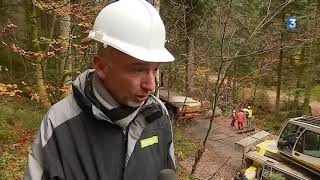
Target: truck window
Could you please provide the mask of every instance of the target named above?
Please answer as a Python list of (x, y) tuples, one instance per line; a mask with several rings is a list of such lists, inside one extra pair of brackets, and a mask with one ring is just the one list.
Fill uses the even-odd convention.
[(296, 146), (295, 150), (301, 153), (311, 156), (315, 157), (320, 158), (320, 134), (307, 130), (300, 138)]
[(286, 153), (291, 154), (294, 146), (296, 142), (297, 141), (299, 136), (304, 129), (304, 128), (291, 123), (288, 123), (286, 127), (283, 130), (281, 134), (279, 139), (278, 146), (279, 150)]

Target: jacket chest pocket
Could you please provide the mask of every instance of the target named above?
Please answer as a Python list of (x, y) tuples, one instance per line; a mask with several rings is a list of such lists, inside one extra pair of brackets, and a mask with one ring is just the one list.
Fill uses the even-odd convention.
[(150, 129), (143, 131), (139, 139), (136, 143), (135, 148), (131, 157), (130, 161), (137, 161), (140, 163), (138, 164), (143, 163), (146, 167), (148, 170), (150, 164), (153, 164), (160, 167), (164, 166), (167, 160), (168, 150), (169, 149), (168, 144), (168, 131), (162, 128), (158, 128), (156, 129)]

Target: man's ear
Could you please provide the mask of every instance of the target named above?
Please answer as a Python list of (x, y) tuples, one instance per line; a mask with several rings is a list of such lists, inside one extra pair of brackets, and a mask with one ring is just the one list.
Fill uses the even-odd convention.
[(99, 78), (104, 79), (106, 76), (106, 64), (102, 58), (97, 55), (96, 54), (93, 58), (92, 64), (93, 62), (93, 67), (94, 67)]

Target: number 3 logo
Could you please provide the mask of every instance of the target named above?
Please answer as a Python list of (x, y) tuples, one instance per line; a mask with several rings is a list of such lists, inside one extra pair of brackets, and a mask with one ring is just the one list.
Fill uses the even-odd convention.
[(297, 22), (296, 16), (289, 16), (287, 19), (287, 29), (292, 30), (296, 29), (296, 20)]
[(289, 19), (289, 27), (293, 28), (296, 27), (296, 19)]

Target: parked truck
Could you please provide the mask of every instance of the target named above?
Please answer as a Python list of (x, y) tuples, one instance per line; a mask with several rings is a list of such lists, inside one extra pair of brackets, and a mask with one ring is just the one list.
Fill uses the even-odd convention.
[(243, 160), (246, 170), (246, 176), (250, 179), (290, 179), (315, 180), (320, 179), (320, 118), (311, 116), (304, 116), (290, 119), (283, 124), (279, 132), (278, 136), (272, 136), (270, 133), (263, 131), (258, 132), (258, 133), (238, 141), (235, 145), (236, 149), (243, 152)]
[(197, 101), (189, 97), (184, 96), (176, 92), (162, 88), (160, 88), (159, 91), (159, 97), (165, 104), (169, 112), (170, 116), (179, 116), (177, 115), (187, 118), (191, 118), (199, 116), (203, 113), (204, 109), (199, 101)]
[[(183, 95), (171, 90), (169, 91), (163, 87), (162, 87), (160, 88), (159, 89), (159, 97), (165, 104), (168, 110), (171, 117), (179, 117), (180, 120), (187, 122), (187, 121), (196, 117), (202, 116), (205, 118), (210, 118), (213, 114), (208, 101), (206, 101), (200, 102), (190, 97), (185, 97), (187, 96)], [(215, 111), (215, 117), (220, 116), (222, 115), (222, 111), (221, 109), (217, 107)]]

